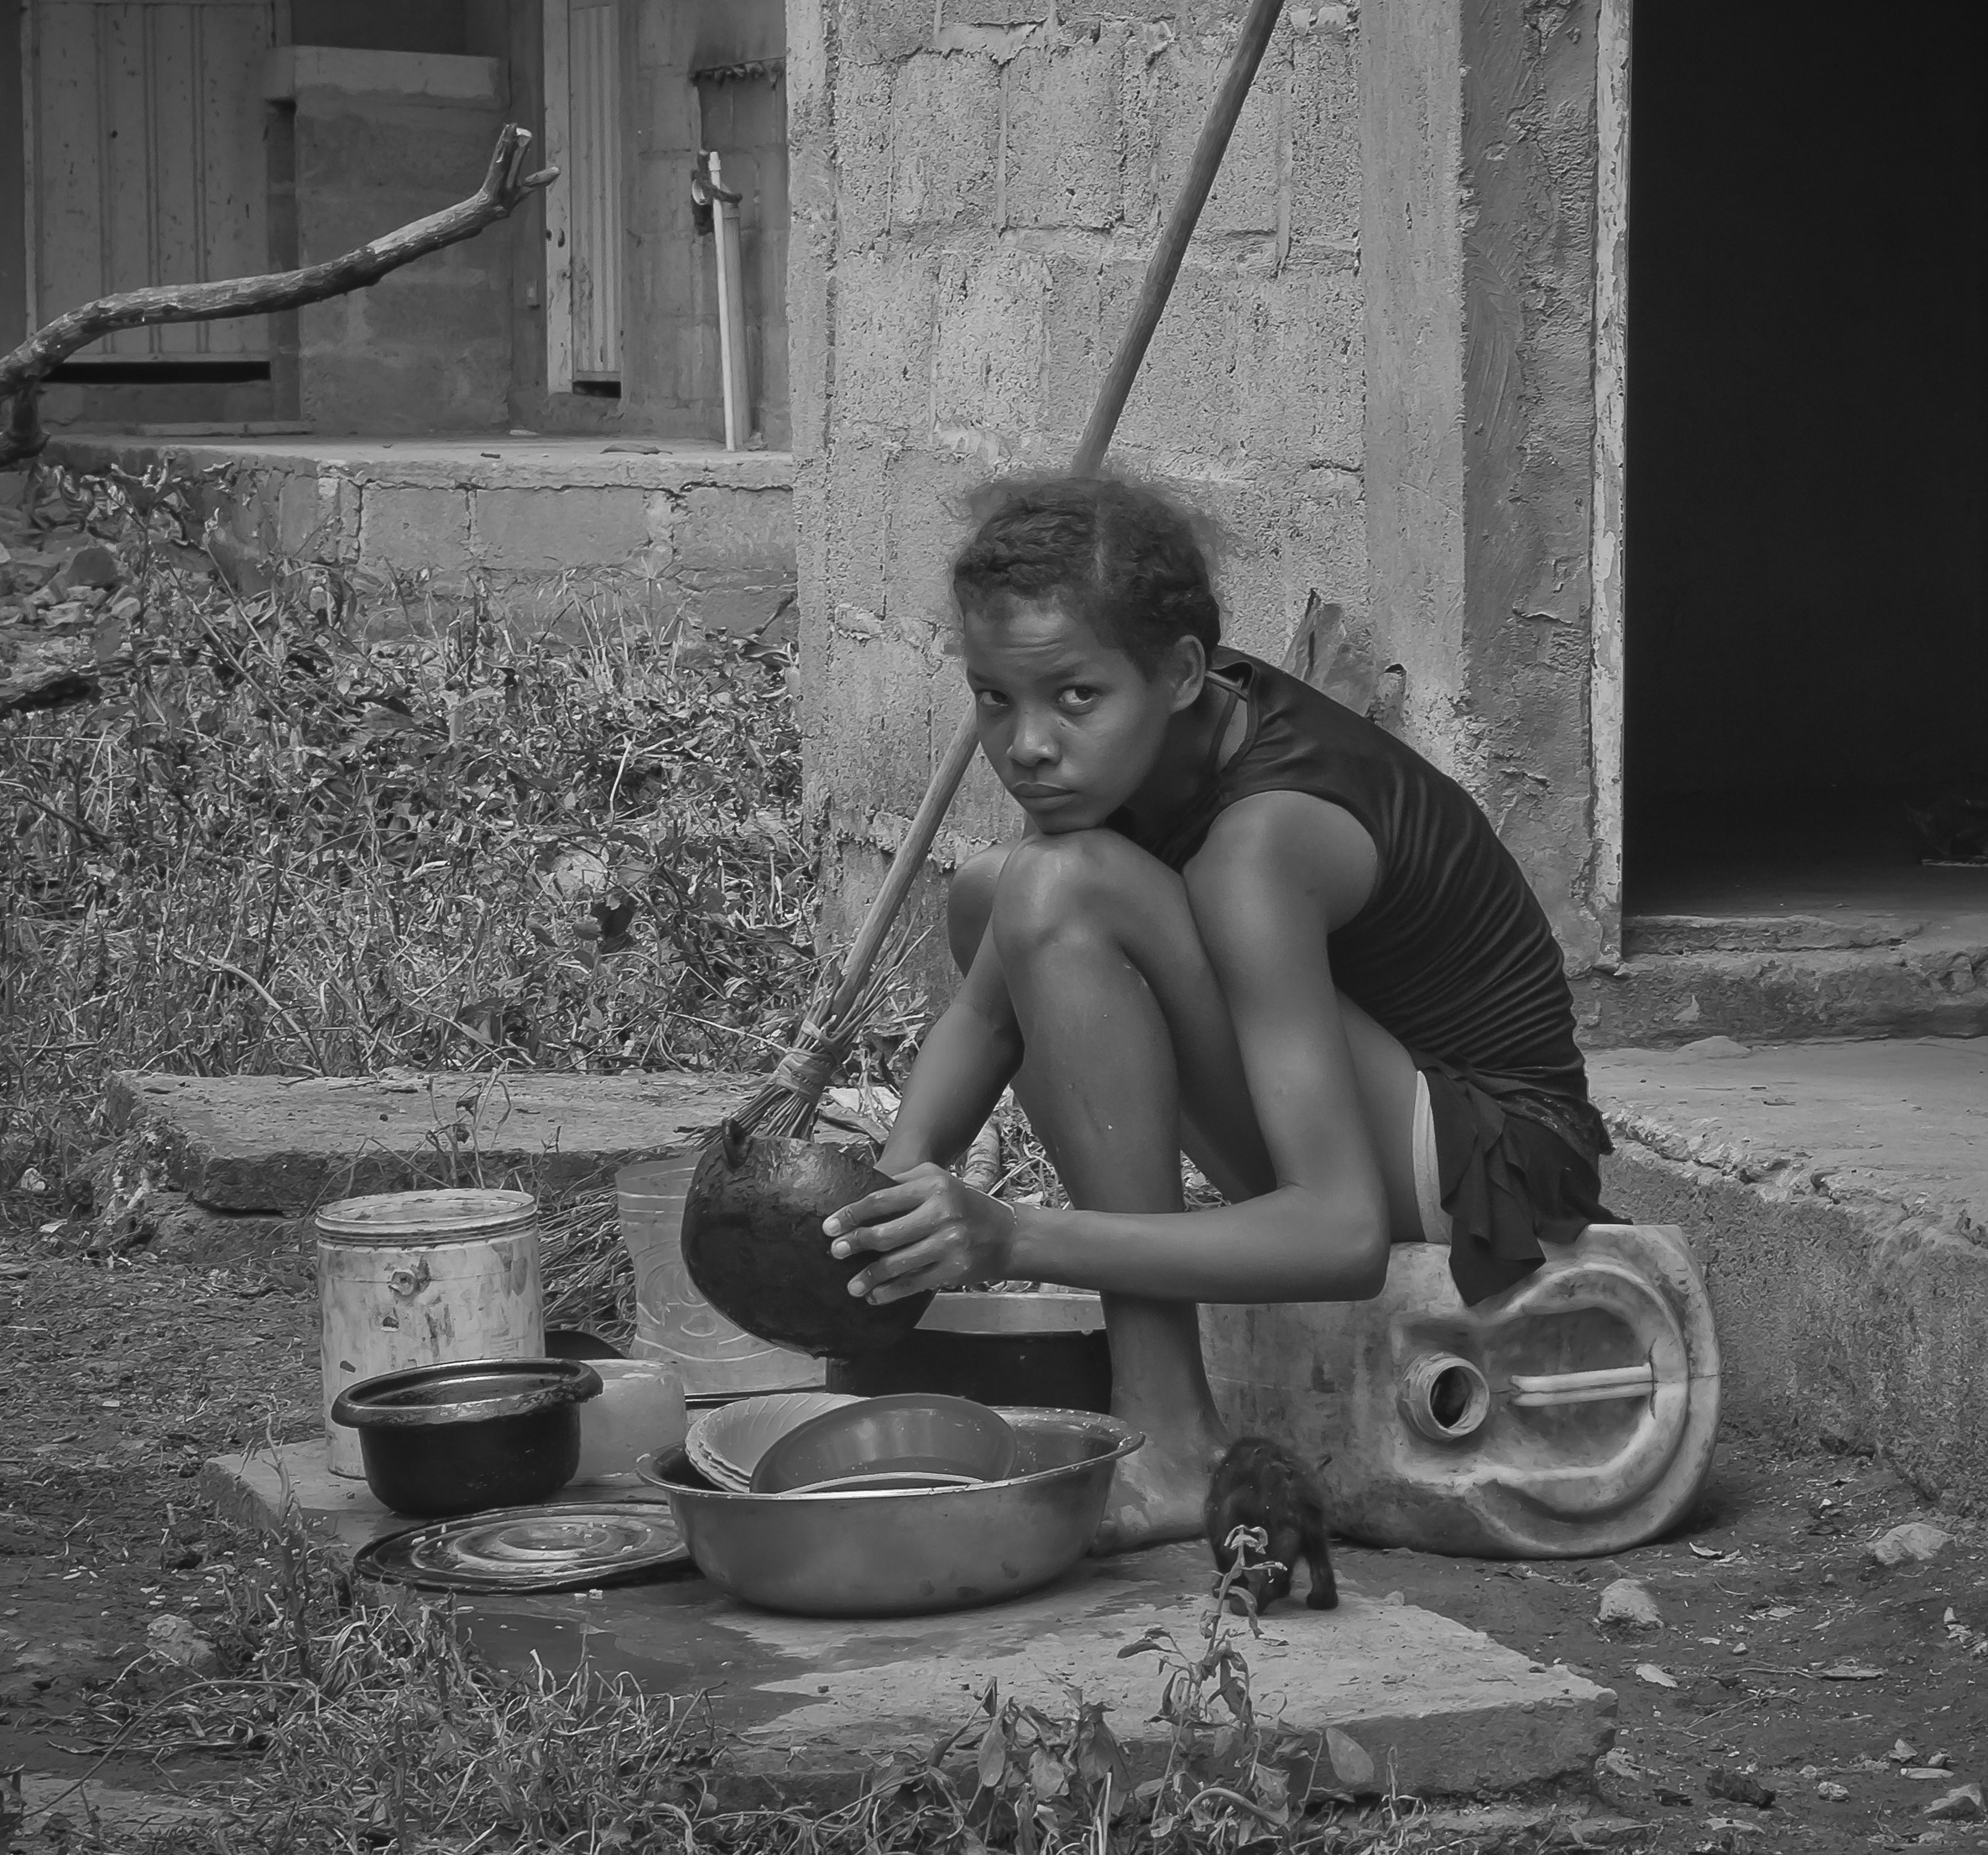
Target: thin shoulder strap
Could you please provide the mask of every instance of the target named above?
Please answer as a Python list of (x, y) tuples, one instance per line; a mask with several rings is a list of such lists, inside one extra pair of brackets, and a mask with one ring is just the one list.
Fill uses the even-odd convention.
[(1239, 686), (1230, 682), (1218, 671), (1210, 670), (1208, 677), (1224, 690), (1226, 700), (1212, 735), (1208, 760), (1204, 777), (1211, 781), (1219, 775), (1224, 764), (1223, 749), (1230, 721), (1242, 693)]

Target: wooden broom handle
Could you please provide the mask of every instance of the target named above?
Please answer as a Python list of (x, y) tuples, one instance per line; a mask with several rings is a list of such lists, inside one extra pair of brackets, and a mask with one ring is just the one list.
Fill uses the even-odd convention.
[[(1278, 18), (1284, 0), (1253, 0), (1211, 105), (1174, 206), (1146, 267), (1140, 294), (1091, 412), (1071, 465), (1071, 475), (1095, 475), (1108, 450)], [(830, 1021), (853, 1004), (920, 870), (976, 749), (976, 715), (971, 706), (963, 716), (849, 951), (830, 1012)]]
[(1282, 0), (1253, 0), (1204, 122), (1188, 169), (1161, 235), (1149, 260), (1130, 320), (1121, 338), (1071, 464), (1071, 474), (1088, 477), (1099, 468), (1167, 301), (1191, 237), (1217, 174), (1281, 9)]

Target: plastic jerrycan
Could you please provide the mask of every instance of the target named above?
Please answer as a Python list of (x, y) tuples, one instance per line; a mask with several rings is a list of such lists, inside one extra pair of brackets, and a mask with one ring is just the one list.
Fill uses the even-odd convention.
[(1204, 1343), (1218, 1400), (1235, 1427), (1277, 1436), (1312, 1460), (1330, 1455), (1321, 1472), (1334, 1530), (1359, 1540), (1451, 1554), (1521, 1557), (1602, 1555), (1649, 1540), (1679, 1519), (1695, 1501), (1710, 1467), (1719, 1410), (1719, 1359), (1709, 1298), (1683, 1233), (1673, 1227), (1594, 1226), (1571, 1246), (1548, 1245), (1548, 1260), (1521, 1283), (1470, 1308), (1456, 1292), (1446, 1245), (1396, 1245), (1382, 1294), (1369, 1302), (1203, 1310)]

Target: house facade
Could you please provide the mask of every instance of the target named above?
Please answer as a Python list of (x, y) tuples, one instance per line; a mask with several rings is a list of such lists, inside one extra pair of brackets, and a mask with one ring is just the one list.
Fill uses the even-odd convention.
[[(1964, 33), (1931, 60), (1841, 0), (1812, 6), (1795, 34), (1772, 8), (1727, 9), (1709, 50), (1687, 9), (1615, 0), (1292, 0), (1284, 12), (1120, 429), (1115, 458), (1175, 486), (1227, 530), (1219, 581), (1231, 637), (1380, 718), (1474, 792), (1529, 873), (1565, 946), (1590, 1042), (1988, 1028), (1988, 909), (1917, 870), (1988, 803), (1987, 493), (1978, 433), (1988, 413), (1983, 191), (1975, 185), (1988, 73)], [(240, 527), (288, 550), (312, 537), (439, 583), (577, 564), (672, 580), (665, 610), (738, 629), (799, 607), (809, 779), (835, 930), (871, 894), (959, 707), (943, 574), (970, 487), (1002, 468), (1055, 465), (1072, 450), (1245, 7), (1239, 0), (21, 0), (0, 47), (0, 339), (107, 289), (319, 261), (469, 193), (502, 122), (529, 126), (562, 179), (509, 221), (354, 294), (282, 317), (128, 332), (72, 359), (45, 394), (50, 424), (144, 444), (231, 444), (275, 484), (243, 492)], [(740, 195), (750, 448), (724, 458), (716, 265), (689, 185), (702, 149)], [(969, 778), (940, 862), (1008, 833), (1015, 822), (984, 768)]]

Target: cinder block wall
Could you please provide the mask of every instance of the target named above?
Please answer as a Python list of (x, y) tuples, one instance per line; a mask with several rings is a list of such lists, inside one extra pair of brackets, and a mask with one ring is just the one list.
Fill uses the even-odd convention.
[[(1529, 874), (1577, 971), (1604, 953), (1617, 907), (1608, 856), (1598, 854), (1591, 724), (1598, 0), (1540, 10), (1512, 0), (1367, 0), (1361, 8), (1287, 6), (1122, 427), (1117, 458), (1169, 480), (1230, 529), (1221, 583), (1233, 640), (1275, 658), (1312, 612), (1317, 681), (1359, 706), (1386, 691), (1390, 724), (1475, 794)], [(795, 438), (811, 810), (824, 836), (832, 933), (867, 896), (960, 706), (942, 570), (962, 532), (960, 492), (1008, 464), (1057, 464), (1072, 449), (1243, 10), (1239, 0), (789, 0)], [(952, 821), (969, 842), (1004, 836), (1016, 821), (978, 769)]]
[[(813, 814), (824, 836), (831, 933), (860, 910), (964, 705), (957, 666), (949, 661), (945, 565), (962, 537), (961, 494), (1004, 466), (1056, 466), (1072, 451), (1244, 9), (1239, 0), (1067, 0), (1058, 8), (1016, 0), (790, 0), (789, 68), (794, 221), (790, 269), (806, 754)], [(1359, 92), (1348, 8), (1290, 7), (1275, 37), (1123, 424), (1114, 458), (1169, 482), (1229, 529), (1220, 581), (1230, 640), (1276, 659), (1313, 600), (1339, 607), (1354, 629), (1366, 623)], [(940, 864), (1020, 823), (984, 765), (975, 767), (941, 848)]]

